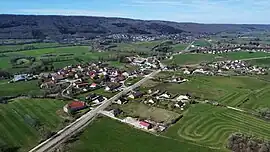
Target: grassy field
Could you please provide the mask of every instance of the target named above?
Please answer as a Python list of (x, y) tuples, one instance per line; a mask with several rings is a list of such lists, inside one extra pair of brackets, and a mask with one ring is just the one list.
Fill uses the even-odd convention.
[(177, 44), (173, 46), (173, 52), (180, 52), (186, 49), (188, 45), (189, 44)]
[(201, 99), (205, 99), (217, 101), (221, 103), (226, 105), (248, 109), (256, 109), (270, 106), (269, 100), (270, 98), (269, 94), (270, 90), (270, 86), (269, 82), (268, 82), (251, 77), (239, 76), (228, 77), (214, 76), (195, 76), (187, 78), (191, 81), (181, 84), (175, 84), (167, 83), (163, 84), (163, 83), (159, 84), (154, 82), (148, 82), (152, 84), (145, 84), (144, 87), (150, 86), (154, 88), (162, 90), (167, 91), (174, 94), (184, 94), (188, 93)]
[[(116, 54), (115, 53), (109, 52), (93, 52), (89, 51), (89, 47), (87, 46), (74, 46), (70, 47), (64, 47), (50, 48), (40, 49), (28, 50), (17, 52), (12, 52), (4, 53), (5, 56), (1, 57), (0, 64), (0, 68), (5, 70), (8, 71), (16, 73), (19, 72), (24, 71), (30, 67), (35, 64), (40, 64), (41, 60), (49, 61), (54, 67), (56, 69), (61, 68), (68, 65), (74, 64), (78, 64), (82, 62), (87, 62), (101, 60), (105, 60), (110, 57), (111, 57)], [(14, 64), (13, 66), (10, 60), (18, 57), (21, 57), (17, 63), (21, 61), (25, 61), (27, 60), (23, 58), (31, 57), (35, 57), (35, 61), (21, 64), (18, 64), (24, 68), (13, 68)]]
[(0, 138), (0, 143), (3, 143), (13, 147), (21, 147), (20, 151), (26, 151), (38, 143), (41, 138), (40, 132), (38, 131), (36, 127), (31, 126), (26, 120), (27, 118), (35, 121), (39, 121), (43, 127), (44, 127), (48, 130), (52, 131), (56, 131), (62, 127), (63, 118), (61, 118), (58, 114), (66, 103), (67, 102), (57, 100), (47, 99), (29, 99), (17, 99), (7, 104), (0, 104), (0, 129), (1, 133)]
[(164, 62), (168, 64), (173, 63), (182, 65), (197, 64), (204, 62), (211, 62), (221, 60), (237, 60), (254, 58), (270, 56), (270, 53), (258, 52), (254, 53), (244, 52), (229, 52), (231, 53), (215, 54), (182, 54), (174, 56), (175, 57), (171, 60), (168, 60)]
[(16, 51), (29, 48), (39, 48), (52, 47), (56, 47), (63, 46), (63, 44), (53, 43), (31, 43), (33, 44), (28, 44), (12, 45), (4, 45), (0, 46), (0, 54), (1, 52)]
[(255, 65), (261, 66), (264, 67), (268, 67), (269, 69), (270, 65), (270, 58), (266, 58), (268, 59), (257, 59), (248, 61), (250, 64)]
[(10, 96), (24, 94), (39, 93), (40, 91), (40, 89), (38, 85), (37, 80), (33, 80), (35, 81), (20, 82), (12, 83), (6, 83), (0, 84), (0, 96)]
[(153, 120), (157, 122), (163, 122), (168, 123), (177, 118), (181, 115), (179, 114), (174, 112), (159, 108), (153, 107), (148, 106), (142, 103), (132, 102), (128, 104), (126, 104), (121, 106), (121, 109), (129, 115), (134, 116), (139, 116), (140, 118), (144, 118)]
[(215, 148), (225, 149), (226, 144), (228, 138), (232, 133), (239, 132), (246, 134), (255, 136), (262, 139), (270, 139), (270, 123), (260, 119), (258, 119), (252, 116), (235, 111), (223, 108), (215, 107), (210, 105), (203, 104), (193, 105), (179, 122), (170, 128), (164, 135), (171, 137), (175, 139), (184, 139), (195, 142), (195, 143)]
[(77, 141), (71, 145), (66, 147), (66, 151), (75, 152), (73, 151), (80, 152), (90, 151), (95, 152), (166, 152), (177, 152), (181, 151), (190, 152), (209, 152), (220, 151), (218, 150), (213, 150), (209, 148), (194, 144), (186, 142), (180, 141), (165, 137), (161, 136), (155, 136), (141, 131), (133, 128), (125, 124), (122, 124), (114, 120), (107, 118), (100, 118), (95, 121), (92, 125), (89, 125)]
[(193, 44), (193, 45), (201, 47), (208, 47), (212, 45), (206, 40), (202, 39), (200, 40), (196, 40)]

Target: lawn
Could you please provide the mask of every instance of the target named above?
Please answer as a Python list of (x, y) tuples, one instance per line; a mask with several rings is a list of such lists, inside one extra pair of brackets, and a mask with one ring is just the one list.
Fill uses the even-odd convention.
[(269, 91), (270, 93), (270, 86), (269, 82), (258, 79), (253, 77), (243, 76), (221, 77), (223, 76), (191, 76), (187, 78), (191, 81), (184, 83), (180, 84), (166, 83), (154, 83), (150, 81), (150, 85), (145, 84), (144, 87), (151, 86), (148, 88), (153, 88), (162, 90), (167, 91), (174, 94), (184, 94), (188, 93), (195, 97), (197, 97), (202, 100), (206, 99), (216, 101), (226, 105), (248, 109), (256, 110), (256, 109), (270, 106), (269, 99), (270, 101)]
[(177, 152), (181, 151), (188, 152), (203, 152), (220, 151), (218, 150), (213, 150), (209, 148), (194, 144), (186, 142), (180, 141), (165, 137), (161, 136), (155, 136), (151, 134), (135, 129), (127, 125), (108, 118), (101, 118), (96, 120), (93, 124), (88, 126), (83, 133), (76, 142), (68, 146), (65, 146), (65, 151), (74, 152), (72, 151), (81, 152), (91, 151), (94, 152)]
[(48, 131), (56, 131), (62, 127), (63, 118), (62, 118), (57, 114), (61, 112), (62, 107), (67, 103), (59, 100), (45, 99), (30, 99), (26, 98), (24, 99), (17, 99), (7, 104), (0, 104), (0, 129), (1, 133), (0, 138), (0, 143), (4, 144), (3, 143), (13, 147), (20, 147), (20, 151), (27, 151), (35, 145), (41, 140), (41, 132), (35, 127), (31, 125), (29, 119), (36, 122), (40, 122), (40, 125), (44, 127)]
[(33, 80), (35, 81), (25, 81), (13, 83), (8, 83), (0, 84), (0, 97), (3, 96), (12, 96), (24, 94), (29, 94), (40, 93), (40, 89), (38, 85), (37, 80)]
[(145, 104), (136, 102), (131, 102), (129, 103), (121, 106), (121, 108), (122, 110), (129, 115), (135, 117), (135, 116), (139, 116), (140, 118), (144, 118), (153, 120), (157, 122), (162, 122), (169, 123), (173, 120), (179, 117), (181, 115), (179, 114), (174, 112), (159, 108), (153, 107), (151, 107)]
[(193, 105), (179, 122), (170, 128), (164, 135), (171, 137), (175, 139), (184, 139), (195, 142), (195, 143), (215, 148), (220, 148), (225, 149), (228, 137), (233, 133), (238, 132), (254, 136), (261, 139), (270, 139), (270, 123), (266, 121), (259, 119), (247, 114), (242, 113), (232, 110), (224, 108), (216, 107), (210, 105), (204, 104), (199, 104), (197, 105)]

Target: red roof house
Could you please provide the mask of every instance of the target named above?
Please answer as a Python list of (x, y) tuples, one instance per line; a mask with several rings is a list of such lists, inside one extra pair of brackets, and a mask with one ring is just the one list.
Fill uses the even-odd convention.
[(143, 129), (147, 129), (147, 130), (151, 128), (151, 124), (144, 121), (140, 121), (139, 123), (140, 125)]
[(68, 113), (73, 112), (75, 112), (83, 109), (87, 107), (86, 103), (81, 101), (73, 101), (72, 103), (68, 104), (65, 106), (64, 107), (64, 111)]

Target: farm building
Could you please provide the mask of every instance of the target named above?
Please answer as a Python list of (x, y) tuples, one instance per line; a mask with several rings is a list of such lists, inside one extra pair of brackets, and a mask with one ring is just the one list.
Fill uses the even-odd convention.
[(85, 102), (77, 101), (73, 101), (73, 102), (64, 106), (63, 109), (66, 113), (70, 113), (78, 111), (83, 109), (87, 107), (86, 103)]
[(143, 121), (140, 121), (139, 123), (141, 128), (144, 129), (146, 129), (147, 130), (151, 128), (151, 124), (147, 122)]

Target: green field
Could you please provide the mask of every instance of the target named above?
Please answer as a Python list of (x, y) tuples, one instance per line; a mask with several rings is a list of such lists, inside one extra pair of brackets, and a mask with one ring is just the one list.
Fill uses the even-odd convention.
[(159, 136), (155, 136), (133, 128), (125, 124), (122, 124), (113, 120), (108, 119), (110, 118), (101, 118), (96, 120), (91, 126), (90, 124), (76, 142), (68, 146), (63, 146), (66, 148), (65, 151), (75, 152), (84, 152), (88, 151), (97, 152), (177, 152), (181, 151), (188, 152), (202, 152), (221, 151), (219, 150), (214, 150), (194, 144), (188, 142), (184, 142), (181, 140), (176, 140), (168, 137)]
[(180, 52), (184, 50), (188, 47), (188, 44), (177, 44), (173, 46), (173, 52)]
[(223, 104), (231, 106), (238, 107), (237, 106), (242, 108), (255, 110), (261, 108), (270, 107), (270, 102), (268, 102), (270, 99), (270, 86), (269, 82), (268, 82), (251, 77), (239, 76), (226, 77), (218, 76), (193, 76), (187, 78), (191, 81), (181, 84), (173, 84), (167, 83), (163, 84), (163, 83), (157, 84), (159, 83), (148, 82), (152, 84), (145, 84), (144, 87), (150, 86), (154, 88), (162, 90), (167, 91), (174, 94), (184, 94), (188, 93), (192, 95), (201, 99), (205, 99), (217, 101)]
[(270, 65), (270, 58), (266, 58), (268, 59), (257, 59), (248, 61), (250, 64), (264, 67), (268, 67), (269, 69)]
[[(0, 64), (0, 69), (1, 69), (14, 73), (22, 72), (27, 70), (28, 69), (32, 66), (43, 63), (41, 61), (49, 62), (55, 69), (61, 68), (68, 65), (74, 64), (78, 64), (82, 62), (87, 62), (101, 60), (105, 60), (109, 58), (115, 57), (115, 53), (109, 52), (94, 52), (90, 51), (88, 46), (73, 46), (71, 47), (60, 47), (52, 48), (38, 49), (28, 50), (16, 52), (12, 52), (4, 53), (4, 56), (1, 57)], [(34, 57), (36, 61), (32, 62), (28, 61), (29, 62), (25, 62), (27, 57)], [(16, 60), (18, 61), (15, 63), (19, 65), (15, 65), (11, 63), (11, 59), (17, 58), (19, 57), (22, 59)], [(15, 66), (20, 66), (19, 68)]]
[(229, 52), (231, 53), (213, 54), (182, 54), (174, 56), (175, 57), (171, 60), (163, 61), (168, 64), (169, 64), (173, 63), (181, 65), (185, 65), (198, 64), (204, 62), (211, 62), (221, 60), (236, 60), (247, 59), (263, 57), (270, 56), (270, 53), (258, 52), (254, 53), (244, 52)]
[(201, 47), (207, 47), (211, 46), (211, 42), (210, 44), (207, 40), (202, 39), (200, 40), (196, 40), (193, 44), (193, 45)]
[(164, 135), (171, 137), (175, 139), (184, 139), (195, 142), (195, 143), (215, 148), (220, 148), (225, 149), (226, 144), (228, 138), (232, 133), (239, 132), (250, 135), (253, 135), (261, 139), (270, 139), (270, 123), (266, 121), (256, 118), (252, 116), (235, 111), (224, 108), (215, 107), (210, 105), (202, 104), (197, 105), (193, 105), (179, 122), (170, 128)]
[(38, 85), (38, 81), (36, 80), (32, 81), (22, 82), (10, 83), (6, 83), (0, 84), (0, 96), (13, 96), (23, 94), (31, 94), (40, 93), (40, 89)]
[(151, 119), (152, 120), (158, 122), (163, 122), (168, 123), (177, 118), (181, 115), (180, 114), (167, 110), (159, 108), (147, 106), (146, 104), (136, 102), (132, 102), (121, 106), (121, 109), (126, 113), (131, 116), (135, 117), (138, 116), (141, 118)]
[(42, 126), (48, 131), (56, 131), (62, 127), (63, 117), (62, 119), (59, 115), (61, 112), (62, 107), (67, 103), (59, 100), (45, 99), (30, 99), (26, 98), (24, 99), (17, 99), (7, 104), (0, 104), (0, 129), (1, 133), (0, 138), (0, 145), (5, 144), (14, 147), (21, 147), (20, 151), (26, 151), (36, 145), (41, 140), (41, 136), (42, 132), (38, 131), (38, 129), (30, 124), (26, 119), (30, 119), (34, 121), (39, 122), (41, 126)]
[(4, 45), (0, 46), (0, 53), (3, 52), (10, 52), (8, 51), (13, 52), (14, 50), (14, 52), (26, 49), (26, 50), (34, 48), (39, 48), (54, 47), (64, 46), (63, 44), (53, 43), (34, 43), (30, 44), (26, 44), (10, 45)]

